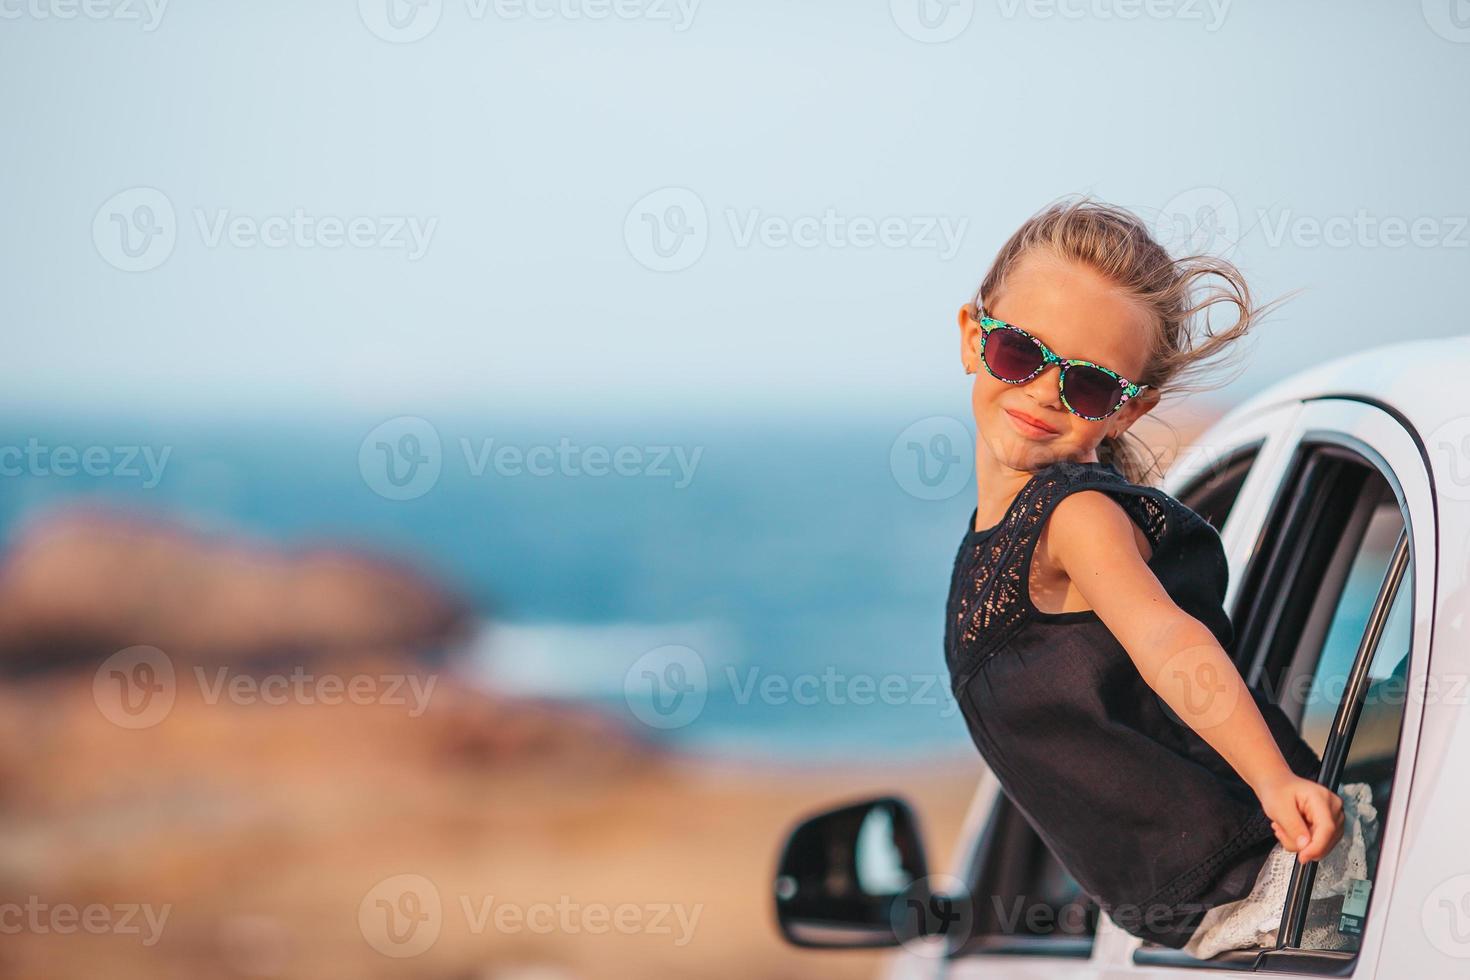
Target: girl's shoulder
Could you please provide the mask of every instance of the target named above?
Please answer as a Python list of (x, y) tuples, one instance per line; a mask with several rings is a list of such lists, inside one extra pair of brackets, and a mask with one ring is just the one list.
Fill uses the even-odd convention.
[(1160, 486), (1133, 482), (1110, 464), (1060, 462), (1048, 467), (1042, 496), (1048, 500), (1042, 507), (1049, 509), (1073, 492), (1085, 489), (1101, 490), (1119, 503), (1143, 532), (1154, 551), (1166, 545), (1179, 549), (1184, 559), (1192, 564), (1214, 567), (1224, 563), (1223, 544), (1217, 529), (1188, 505)]
[(1156, 548), (1167, 536), (1200, 534), (1218, 539), (1216, 530), (1197, 513), (1162, 487), (1133, 482), (1110, 462), (1058, 460), (1037, 469), (1015, 496), (1001, 520), (988, 529), (977, 531), (974, 527), (976, 512), (972, 511), (965, 535), (966, 543), (976, 543), (979, 539), (1009, 540), (1023, 547), (1040, 535), (1042, 527), (1060, 502), (1074, 493), (1084, 490), (1099, 490), (1114, 499), (1144, 532), (1152, 547)]
[(1082, 490), (1098, 490), (1113, 499), (1140, 529), (1154, 554), (1167, 543), (1180, 545), (1191, 554), (1206, 553), (1197, 559), (1211, 565), (1223, 558), (1218, 532), (1193, 510), (1161, 487), (1133, 482), (1111, 463), (1059, 460), (1038, 469), (1018, 493), (1002, 521), (987, 531), (966, 533), (967, 542), (976, 543), (976, 538), (987, 539), (997, 545), (1004, 541), (1011, 547), (994, 549), (1024, 566), (1050, 517), (1062, 500)]
[(1142, 529), (1155, 547), (1171, 525), (1178, 522), (1180, 509), (1187, 509), (1161, 488), (1132, 482), (1111, 463), (1062, 460), (1051, 463), (1037, 471), (1021, 492), (1026, 498), (1017, 531), (1039, 533), (1050, 515), (1064, 499), (1082, 490), (1099, 490), (1119, 504)]

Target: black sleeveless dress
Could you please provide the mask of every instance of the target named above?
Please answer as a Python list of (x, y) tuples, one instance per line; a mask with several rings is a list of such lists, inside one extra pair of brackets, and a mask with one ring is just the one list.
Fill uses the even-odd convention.
[[(1227, 650), (1234, 634), (1223, 604), (1229, 571), (1219, 534), (1206, 520), (1161, 489), (1130, 483), (1112, 464), (1062, 461), (1035, 472), (996, 526), (976, 532), (973, 513), (955, 562), (947, 604), (945, 652), (953, 690), (974, 742), (1009, 797), (1085, 892), (1121, 927), (1136, 936), (1176, 948), (1184, 946), (1207, 908), (1246, 897), (1276, 839), (1256, 796), (1238, 774), (1146, 684), (1127, 652), (1093, 610), (1045, 614), (1034, 607), (1026, 582), (1034, 549), (1045, 520), (1061, 498), (1085, 488), (1105, 491), (1122, 505), (1153, 546), (1149, 566), (1176, 603), (1207, 626)], [(1321, 761), (1276, 705), (1251, 692), (1291, 770), (1315, 780)]]

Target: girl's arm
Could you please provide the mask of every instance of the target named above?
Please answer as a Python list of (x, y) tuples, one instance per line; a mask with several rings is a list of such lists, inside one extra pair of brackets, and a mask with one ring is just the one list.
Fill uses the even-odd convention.
[(1290, 768), (1235, 666), (1207, 626), (1177, 606), (1139, 553), (1132, 520), (1117, 502), (1102, 491), (1078, 491), (1068, 495), (1053, 509), (1046, 536), (1047, 557), (1066, 574), (1131, 657), (1143, 678), (1176, 713), (1225, 759), (1257, 795), (1284, 849), (1298, 853), (1301, 863), (1324, 858), (1338, 840), (1342, 826), (1342, 799), (1323, 785), (1297, 776)]

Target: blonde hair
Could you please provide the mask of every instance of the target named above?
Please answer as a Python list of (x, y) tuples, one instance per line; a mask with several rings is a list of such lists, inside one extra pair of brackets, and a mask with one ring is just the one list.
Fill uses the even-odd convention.
[[(1266, 313), (1290, 295), (1257, 308), (1239, 268), (1224, 258), (1201, 253), (1173, 259), (1140, 218), (1126, 209), (1084, 197), (1052, 203), (1025, 221), (997, 253), (975, 298), (994, 304), (1009, 274), (1023, 257), (1037, 249), (1057, 258), (1082, 263), (1108, 279), (1151, 313), (1155, 328), (1145, 371), (1131, 381), (1152, 386), (1162, 396), (1219, 388), (1235, 378), (1208, 384), (1199, 376), (1214, 365), (1204, 364), (1231, 349)], [(1158, 466), (1158, 456), (1127, 431), (1119, 437), (1106, 437), (1098, 449), (1099, 461), (1113, 464), (1130, 482), (1143, 484)], [(1235, 324), (1223, 332), (1210, 332), (1207, 316), (1198, 316), (1219, 302), (1234, 305), (1238, 315)], [(1200, 281), (1214, 275), (1223, 282), (1201, 291)]]

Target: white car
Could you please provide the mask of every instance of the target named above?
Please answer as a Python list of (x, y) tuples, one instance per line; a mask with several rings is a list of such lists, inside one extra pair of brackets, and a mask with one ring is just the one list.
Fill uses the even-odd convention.
[(1273, 948), (1228, 951), (1206, 961), (1134, 938), (1100, 912), (1044, 846), (989, 773), (980, 781), (950, 875), (929, 875), (914, 814), (900, 798), (860, 801), (804, 820), (788, 839), (775, 882), (777, 922), (788, 940), (807, 947), (899, 946), (885, 963), (888, 977), (999, 978), (1188, 978), (1223, 970), (1279, 974), (1401, 978), (1470, 978), (1470, 507), (1470, 338), (1395, 344), (1338, 359), (1292, 376), (1231, 411), (1173, 463), (1163, 486), (1220, 530), (1232, 570), (1226, 602), (1236, 628), (1231, 653), (1246, 680), (1281, 704), (1325, 763), (1319, 780), (1336, 788), (1353, 781), (1370, 784), (1380, 830), (1367, 849), (1367, 883), (1335, 900), (1332, 949), (1309, 949), (1301, 928), (1317, 865), (1297, 867)]

